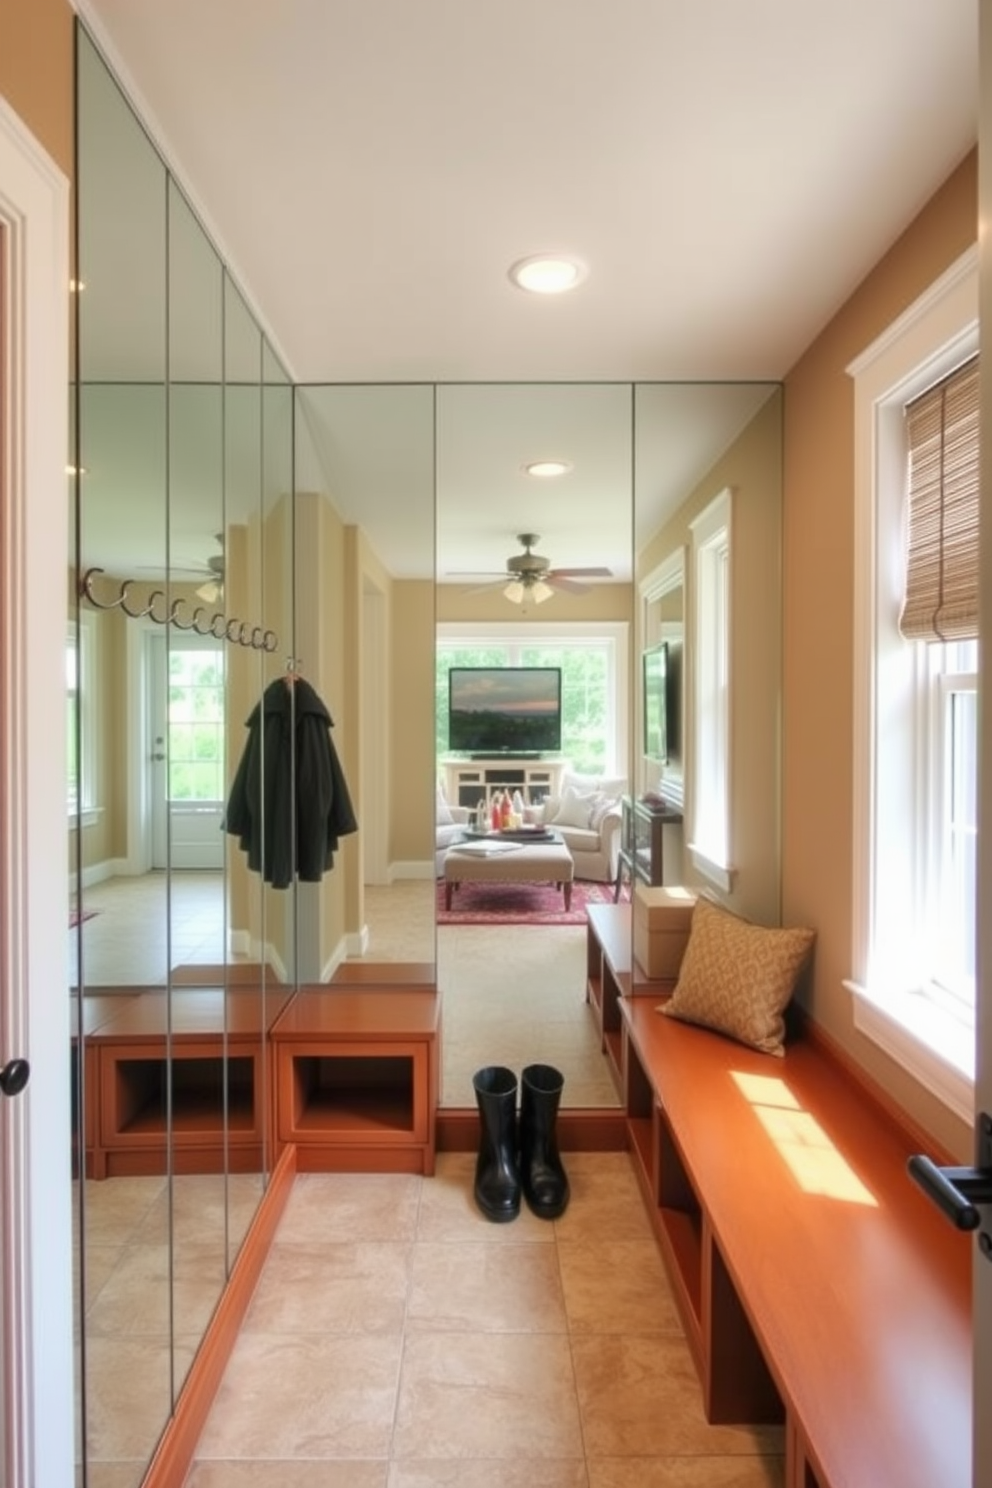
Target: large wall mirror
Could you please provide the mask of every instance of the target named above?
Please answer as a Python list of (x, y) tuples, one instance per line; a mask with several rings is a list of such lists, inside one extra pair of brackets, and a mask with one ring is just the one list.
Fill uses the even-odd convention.
[(84, 29), (77, 29), (78, 275), (71, 496), (77, 545), (70, 589), (67, 678), (72, 706), (68, 773), (76, 1211), (79, 1483), (140, 1484), (260, 1199), (271, 1160), (266, 1120), (266, 1030), (290, 991), (296, 974), (292, 889), (275, 888), (250, 869), (244, 845), (224, 831), (225, 807), (247, 739), (246, 722), (293, 650), (292, 388), (215, 250)]
[[(619, 1104), (586, 1001), (585, 905), (614, 903), (621, 795), (659, 789), (683, 809), (684, 823), (667, 828), (664, 880), (713, 888), (733, 907), (773, 924), (779, 909), (781, 391), (773, 385), (533, 384), (294, 387), (198, 219), (82, 27), (78, 28), (78, 295), (70, 463), (75, 554), (66, 665), (73, 720), (69, 754), (74, 1114), (80, 1482), (138, 1488), (214, 1310), (273, 1165), (266, 1033), (300, 983), (438, 982), (445, 1000), (441, 1105), (471, 1109), (476, 1068), (547, 1061), (565, 1073), (564, 1106), (594, 1111)], [(326, 704), (360, 824), (337, 848), (334, 871), (311, 883), (270, 869), (266, 853), (287, 823), (262, 817), (240, 833), (226, 830), (248, 741), (303, 679)], [(532, 920), (473, 904), (466, 883), (447, 893), (444, 848), (498, 784), (558, 825), (586, 797), (585, 840), (574, 848), (573, 920)], [(693, 531), (715, 497), (730, 508), (726, 863), (715, 885), (691, 850), (705, 728), (694, 688), (699, 619)], [(560, 745), (511, 762), (452, 740), (449, 671), (510, 667), (559, 675)], [(642, 655), (664, 641), (680, 656), (665, 756), (645, 747)], [(550, 571), (536, 587), (523, 580), (535, 553)]]

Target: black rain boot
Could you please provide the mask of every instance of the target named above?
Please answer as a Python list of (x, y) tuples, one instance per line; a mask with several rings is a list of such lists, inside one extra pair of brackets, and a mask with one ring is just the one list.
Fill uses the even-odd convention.
[(521, 1077), (520, 1157), (521, 1178), (524, 1196), (535, 1215), (547, 1219), (557, 1218), (563, 1213), (569, 1199), (569, 1183), (558, 1152), (555, 1129), (564, 1078), (558, 1070), (548, 1065), (536, 1064), (524, 1068)]
[(481, 1211), (489, 1220), (499, 1223), (515, 1219), (519, 1213), (521, 1191), (519, 1170), (516, 1159), (516, 1102), (518, 1082), (512, 1070), (497, 1065), (478, 1070), (473, 1079), (480, 1119), (480, 1143), (475, 1175), (474, 1196)]

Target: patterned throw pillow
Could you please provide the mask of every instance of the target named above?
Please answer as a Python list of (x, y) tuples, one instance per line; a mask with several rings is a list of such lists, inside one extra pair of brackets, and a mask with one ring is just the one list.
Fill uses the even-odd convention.
[(701, 897), (694, 906), (689, 937), (673, 997), (657, 1009), (666, 1015), (714, 1029), (758, 1050), (780, 1056), (784, 1053), (784, 1011), (813, 946), (816, 931), (803, 928), (766, 928), (752, 924)]

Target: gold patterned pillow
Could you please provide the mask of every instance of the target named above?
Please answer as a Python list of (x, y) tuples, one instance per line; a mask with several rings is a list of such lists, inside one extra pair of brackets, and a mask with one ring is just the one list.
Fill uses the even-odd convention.
[(783, 1015), (816, 937), (813, 929), (766, 928), (752, 924), (701, 897), (694, 907), (689, 936), (674, 994), (658, 1010), (671, 1017), (709, 1027), (764, 1052), (782, 1056), (785, 1030)]

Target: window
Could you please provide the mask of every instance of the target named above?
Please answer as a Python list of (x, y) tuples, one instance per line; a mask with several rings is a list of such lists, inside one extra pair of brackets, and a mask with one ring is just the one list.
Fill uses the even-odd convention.
[(694, 607), (695, 660), (693, 691), (693, 777), (689, 850), (696, 868), (725, 891), (733, 888), (729, 834), (730, 808), (730, 604), (731, 494), (725, 489), (691, 525), (695, 600)]
[(222, 647), (169, 650), (169, 746), (168, 755), (169, 783), (168, 796), (171, 802), (199, 803), (218, 803), (224, 798), (224, 651)]
[(962, 437), (960, 419), (918, 419), (920, 409), (976, 356), (978, 340), (977, 252), (969, 253), (847, 370), (855, 379), (855, 499), (856, 507), (853, 935), (851, 979), (856, 1025), (964, 1119), (971, 1121), (973, 1102), (977, 822), (977, 642), (960, 579), (974, 554), (949, 551), (962, 523), (947, 513), (969, 483), (968, 460), (974, 462), (977, 492), (977, 423)]
[(626, 774), (627, 749), (627, 626), (618, 624), (590, 625), (531, 622), (527, 625), (484, 624), (439, 626), (436, 648), (436, 752), (439, 758), (447, 753), (448, 721), (448, 669), (452, 666), (560, 666), (562, 670), (562, 754), (577, 772), (598, 775)]

